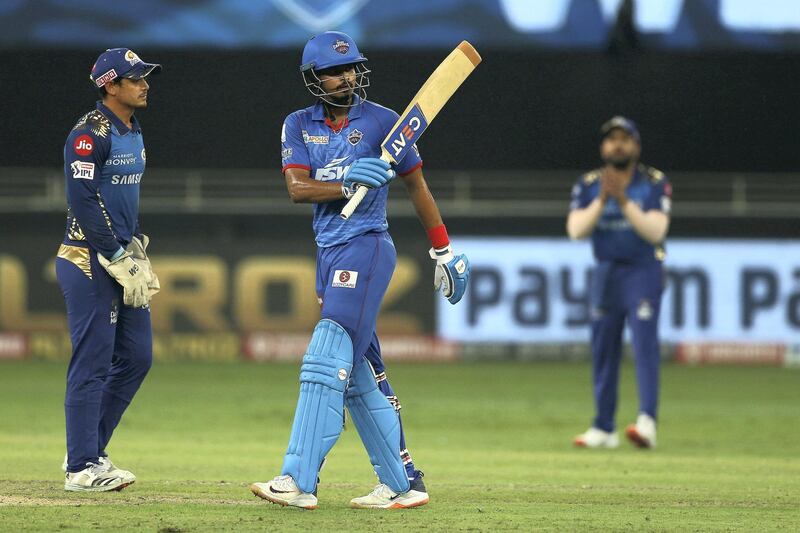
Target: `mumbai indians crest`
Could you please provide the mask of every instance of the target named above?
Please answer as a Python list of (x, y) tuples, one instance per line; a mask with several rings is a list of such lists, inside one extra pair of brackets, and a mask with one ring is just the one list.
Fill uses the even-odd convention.
[(334, 44), (333, 42), (332, 48), (337, 52), (344, 55), (349, 51), (350, 45), (348, 42), (339, 39)]
[(347, 136), (347, 140), (349, 141), (351, 145), (356, 146), (360, 141), (363, 137), (363, 133), (361, 132), (357, 129), (355, 129)]
[(132, 66), (141, 61), (137, 54), (130, 50), (128, 50), (125, 54), (125, 60), (129, 62)]

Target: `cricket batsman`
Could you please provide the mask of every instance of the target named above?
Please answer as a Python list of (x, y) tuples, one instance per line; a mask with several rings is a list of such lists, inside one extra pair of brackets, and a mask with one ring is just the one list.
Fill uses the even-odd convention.
[[(325, 32), (310, 39), (303, 49), (301, 71), (306, 88), (317, 98), (316, 104), (288, 115), (281, 130), (282, 168), (290, 197), (295, 203), (313, 203), (313, 224), (318, 248), (316, 287), (321, 306), (321, 321), (316, 325), (300, 371), (300, 393), (290, 438), (280, 477), (250, 486), (253, 494), (277, 504), (316, 509), (318, 472), (343, 428), (345, 406), (359, 434), (380, 482), (370, 494), (350, 501), (353, 508), (409, 508), (426, 504), (429, 500), (426, 488), (408, 453), (399, 414), (400, 405), (387, 378), (376, 331), (376, 317), (396, 264), (396, 251), (387, 229), (386, 208), (389, 183), (399, 174), (432, 244), (430, 254), (435, 263), (435, 287), (454, 305), (463, 297), (469, 277), (468, 258), (454, 253), (436, 204), (423, 177), (420, 154), (414, 149), (394, 167), (380, 159), (381, 143), (399, 117), (397, 113), (365, 99), (369, 70), (353, 39), (342, 32)], [(349, 221), (341, 219), (339, 212), (360, 184), (371, 189)]]
[(149, 300), (160, 288), (145, 251), (150, 239), (139, 230), (139, 188), (145, 169), (146, 157), (142, 133), (134, 111), (147, 106), (148, 75), (160, 71), (161, 65), (143, 62), (131, 49), (115, 48), (103, 51), (92, 68), (89, 78), (101, 96), (94, 109), (81, 117), (68, 136), (64, 148), (64, 169), (68, 209), (66, 233), (57, 255), (56, 274), (65, 299), (72, 346), (72, 354), (68, 370), (65, 404), (67, 446), (65, 491), (119, 491), (137, 480), (131, 472), (117, 468), (108, 457), (106, 450), (113, 432), (149, 370), (152, 362), (152, 339)]
[(574, 445), (590, 448), (616, 448), (619, 444), (615, 423), (623, 330), (626, 320), (630, 329), (635, 360), (640, 406), (637, 421), (626, 428), (626, 435), (631, 442), (642, 448), (655, 448), (659, 385), (660, 353), (658, 331), (659, 308), (664, 284), (664, 242), (670, 222), (671, 186), (662, 172), (640, 164), (641, 141), (637, 126), (627, 118), (616, 115), (602, 126), (600, 152), (604, 166), (582, 176), (574, 186), (566, 230), (571, 239), (581, 239), (591, 236), (593, 252), (597, 262), (592, 279), (591, 291), (593, 384), (596, 415), (590, 429), (574, 438)]

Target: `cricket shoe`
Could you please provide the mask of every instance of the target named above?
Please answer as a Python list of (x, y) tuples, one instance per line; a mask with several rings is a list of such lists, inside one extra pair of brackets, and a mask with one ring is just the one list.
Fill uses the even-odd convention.
[(115, 471), (109, 471), (106, 465), (91, 463), (87, 463), (85, 469), (75, 473), (67, 472), (65, 476), (65, 483), (64, 488), (66, 491), (81, 492), (91, 492), (118, 491), (123, 489), (133, 483), (133, 481), (129, 481), (124, 478)]
[(643, 413), (638, 415), (636, 423), (629, 425), (626, 429), (626, 436), (632, 443), (641, 448), (655, 448), (656, 444), (656, 422), (652, 417)]
[[(105, 467), (110, 472), (122, 477), (130, 484), (134, 483), (136, 480), (136, 476), (130, 471), (120, 469), (113, 464), (108, 457), (99, 457), (98, 464)], [(66, 453), (62, 465), (62, 471), (66, 472), (68, 465), (68, 456)]]
[(384, 484), (377, 485), (373, 491), (365, 496), (352, 499), (350, 503), (350, 508), (363, 509), (367, 508), (388, 509), (403, 509), (416, 507), (424, 505), (429, 502), (429, 497), (422, 479), (424, 475), (421, 471), (416, 471), (414, 479), (410, 481), (410, 489), (406, 492), (398, 494)]
[(292, 506), (309, 510), (313, 510), (317, 508), (318, 501), (316, 495), (312, 493), (305, 493), (300, 490), (291, 476), (287, 475), (282, 475), (276, 477), (270, 481), (263, 483), (253, 483), (250, 487), (251, 492), (258, 497), (283, 506)]
[(607, 432), (597, 428), (591, 427), (585, 432), (576, 436), (573, 442), (575, 446), (586, 448), (617, 448), (619, 445), (619, 439), (616, 432)]

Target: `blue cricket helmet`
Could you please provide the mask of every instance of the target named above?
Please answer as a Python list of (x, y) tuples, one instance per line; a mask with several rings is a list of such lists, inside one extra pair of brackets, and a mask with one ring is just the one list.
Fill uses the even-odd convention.
[(320, 70), (336, 66), (366, 62), (367, 58), (360, 53), (354, 40), (344, 32), (329, 31), (314, 36), (308, 41), (303, 49), (301, 71)]
[[(302, 56), (302, 63), (300, 69), (306, 88), (316, 97), (331, 105), (338, 107), (349, 107), (359, 100), (366, 100), (366, 89), (369, 85), (369, 76), (370, 71), (366, 66), (367, 58), (359, 51), (355, 42), (351, 37), (342, 32), (328, 31), (312, 37), (305, 45)], [(343, 96), (344, 90), (326, 92), (322, 86), (322, 81), (317, 73), (322, 70), (343, 65), (353, 65), (355, 72), (355, 81), (350, 83), (351, 96)]]

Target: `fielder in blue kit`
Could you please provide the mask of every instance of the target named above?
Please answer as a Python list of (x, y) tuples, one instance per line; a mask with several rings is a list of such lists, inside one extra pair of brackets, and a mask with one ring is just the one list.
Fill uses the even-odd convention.
[(664, 285), (663, 261), (665, 257), (664, 242), (670, 222), (671, 186), (662, 172), (639, 163), (641, 147), (640, 135), (634, 123), (623, 117), (614, 117), (602, 126), (601, 155), (606, 165), (581, 177), (573, 189), (567, 228), (569, 236), (574, 239), (591, 236), (594, 255), (597, 263), (593, 273), (591, 290), (593, 383), (596, 415), (590, 429), (577, 436), (574, 441), (577, 446), (593, 448), (613, 448), (619, 445), (615, 424), (623, 330), (627, 320), (630, 330), (635, 361), (640, 406), (637, 421), (626, 428), (626, 435), (637, 447), (655, 448), (659, 385), (660, 355), (658, 329), (660, 303)]
[[(370, 494), (350, 500), (353, 508), (408, 508), (428, 504), (429, 498), (420, 471), (416, 470), (406, 447), (397, 398), (387, 378), (375, 326), (379, 308), (395, 268), (396, 250), (387, 229), (386, 206), (389, 182), (400, 175), (432, 244), (430, 255), (435, 261), (435, 285), (453, 305), (463, 297), (469, 276), (468, 258), (453, 253), (441, 216), (421, 171), (422, 161), (415, 147), (393, 168), (380, 158), (382, 142), (398, 119), (398, 113), (367, 100), (365, 88), (369, 85), (366, 59), (349, 36), (340, 32), (326, 32), (312, 38), (303, 49), (301, 72), (306, 86), (318, 100), (316, 104), (288, 115), (281, 130), (283, 172), (292, 201), (313, 204), (313, 227), (318, 248), (316, 287), (321, 306), (321, 319), (315, 329), (301, 368), (299, 400), (281, 475), (268, 482), (251, 485), (253, 494), (277, 504), (316, 509), (318, 476), (326, 455), (342, 432), (345, 406), (359, 434), (380, 482)], [(346, 201), (353, 195), (358, 185), (371, 189), (348, 221), (339, 216)]]
[(67, 447), (65, 489), (69, 491), (99, 491), (120, 490), (136, 480), (131, 472), (117, 468), (108, 458), (106, 450), (114, 430), (149, 370), (152, 360), (152, 340), (149, 300), (160, 288), (145, 251), (150, 239), (141, 233), (138, 220), (140, 184), (145, 170), (146, 156), (140, 125), (132, 113), (147, 106), (148, 76), (162, 66), (144, 62), (128, 48), (115, 48), (101, 54), (92, 68), (90, 78), (102, 97), (93, 110), (84, 115), (71, 130), (64, 147), (64, 169), (68, 209), (66, 233), (57, 255), (55, 271), (65, 299), (73, 353), (68, 368), (65, 404)]

